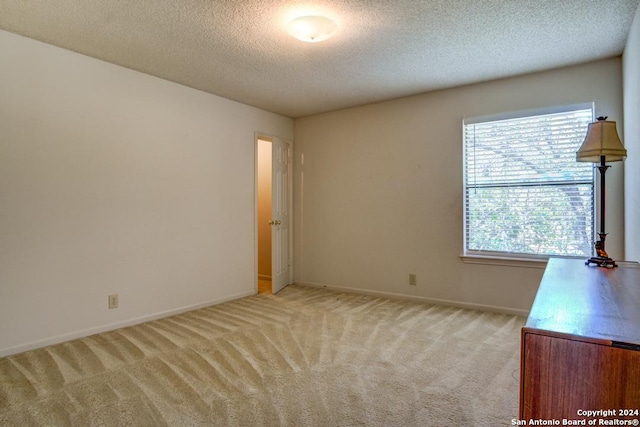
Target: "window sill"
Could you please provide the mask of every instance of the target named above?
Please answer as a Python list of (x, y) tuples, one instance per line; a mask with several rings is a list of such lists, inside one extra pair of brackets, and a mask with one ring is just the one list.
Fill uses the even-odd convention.
[(545, 269), (548, 259), (544, 258), (537, 259), (533, 258), (525, 258), (505, 257), (485, 255), (461, 255), (460, 257), (464, 263), (470, 264), (491, 265), (525, 268), (530, 268)]

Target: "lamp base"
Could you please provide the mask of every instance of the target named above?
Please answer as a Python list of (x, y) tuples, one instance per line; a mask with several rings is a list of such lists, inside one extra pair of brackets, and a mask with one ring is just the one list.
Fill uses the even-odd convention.
[(597, 257), (592, 257), (585, 262), (585, 265), (589, 265), (594, 264), (599, 267), (612, 268), (618, 267), (614, 260), (608, 257), (607, 257), (595, 256)]

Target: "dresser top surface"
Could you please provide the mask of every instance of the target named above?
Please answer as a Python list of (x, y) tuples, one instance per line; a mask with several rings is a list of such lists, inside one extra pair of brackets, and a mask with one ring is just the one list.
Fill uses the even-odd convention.
[(550, 258), (525, 327), (526, 330), (534, 329), (548, 332), (574, 336), (579, 339), (612, 341), (640, 345), (640, 265), (636, 263), (622, 263), (616, 268), (603, 268), (585, 265), (585, 260)]

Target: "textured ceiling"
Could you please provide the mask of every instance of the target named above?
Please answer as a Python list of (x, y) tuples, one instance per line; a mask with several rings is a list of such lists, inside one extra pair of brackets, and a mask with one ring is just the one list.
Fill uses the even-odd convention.
[[(35, 39), (293, 118), (439, 89), (617, 56), (622, 53), (639, 0), (325, 0), (302, 2), (286, 0), (0, 0), (0, 28)], [(335, 37), (320, 43), (305, 43), (291, 37), (286, 31), (286, 23), (294, 17), (316, 13), (333, 18), (340, 25)]]

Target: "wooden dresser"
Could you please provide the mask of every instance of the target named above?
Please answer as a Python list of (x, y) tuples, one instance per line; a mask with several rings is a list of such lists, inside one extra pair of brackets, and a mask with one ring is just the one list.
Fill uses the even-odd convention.
[[(640, 419), (636, 411), (640, 411), (640, 264), (621, 262), (618, 268), (608, 269), (585, 265), (584, 260), (551, 258), (548, 263), (531, 311), (521, 336), (520, 410), (520, 419), (576, 420), (602, 418), (606, 420), (619, 419)], [(612, 410), (616, 411), (625, 409), (633, 411), (605, 417), (587, 416), (583, 411)]]

